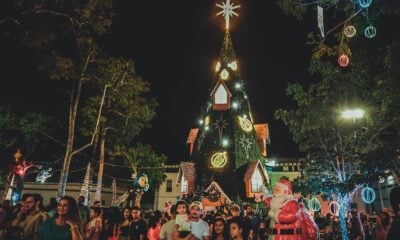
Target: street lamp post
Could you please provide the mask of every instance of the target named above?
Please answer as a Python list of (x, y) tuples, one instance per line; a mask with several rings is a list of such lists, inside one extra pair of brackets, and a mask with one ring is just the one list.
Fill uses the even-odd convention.
[[(356, 109), (348, 109), (342, 112), (342, 117), (345, 119), (352, 119), (354, 124), (356, 123), (356, 119), (359, 119), (363, 117), (365, 112), (364, 110), (359, 108), (354, 108)], [(354, 130), (354, 138), (356, 138), (356, 130)]]

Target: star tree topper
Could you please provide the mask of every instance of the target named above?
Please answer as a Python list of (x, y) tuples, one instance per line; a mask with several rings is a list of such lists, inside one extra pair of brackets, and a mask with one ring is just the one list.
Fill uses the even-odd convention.
[(234, 16), (238, 16), (238, 15), (234, 10), (240, 7), (240, 5), (236, 5), (236, 7), (230, 0), (226, 0), (226, 2), (223, 2), (220, 4), (217, 3), (216, 6), (222, 9), (221, 11), (217, 13), (217, 16), (221, 15), (225, 18), (226, 26), (226, 30), (229, 30), (229, 26), (230, 18)]

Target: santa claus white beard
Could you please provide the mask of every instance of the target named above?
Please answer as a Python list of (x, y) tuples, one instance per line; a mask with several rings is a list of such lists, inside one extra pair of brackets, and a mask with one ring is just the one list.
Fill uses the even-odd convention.
[(289, 199), (293, 199), (294, 198), (293, 195), (289, 194), (283, 194), (279, 195), (273, 196), (270, 202), (270, 209), (268, 213), (268, 216), (277, 222), (279, 222), (278, 219), (278, 215), (280, 211), (280, 209), (283, 205), (284, 202)]

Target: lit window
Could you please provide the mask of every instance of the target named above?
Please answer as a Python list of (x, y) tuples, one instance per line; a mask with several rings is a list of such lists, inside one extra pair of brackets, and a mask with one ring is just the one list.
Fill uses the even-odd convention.
[(182, 175), (181, 182), (181, 192), (184, 193), (188, 192), (188, 183), (184, 176), (185, 175)]
[(166, 192), (172, 192), (172, 179), (167, 179), (166, 184)]
[(259, 189), (262, 184), (263, 186), (263, 180), (259, 169), (257, 168), (254, 173), (251, 179), (251, 192), (259, 192)]
[(214, 98), (215, 104), (227, 104), (228, 102), (228, 94), (226, 90), (222, 84), (221, 83), (215, 93)]

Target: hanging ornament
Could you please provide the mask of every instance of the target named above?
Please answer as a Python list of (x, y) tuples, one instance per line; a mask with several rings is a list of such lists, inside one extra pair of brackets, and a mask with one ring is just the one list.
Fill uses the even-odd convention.
[(342, 67), (347, 67), (349, 64), (350, 60), (348, 56), (346, 54), (342, 53), (339, 57), (338, 60), (338, 64)]
[(359, 5), (363, 8), (366, 8), (370, 6), (372, 2), (372, 0), (358, 0)]
[(242, 116), (237, 117), (239, 118), (239, 123), (242, 129), (243, 130), (247, 132), (248, 132), (252, 131), (253, 127), (253, 126), (250, 120), (246, 118), (240, 117)]
[(364, 187), (366, 188), (363, 188), (361, 192), (361, 196), (363, 201), (368, 204), (373, 202), (374, 201), (376, 196), (374, 191), (373, 189), (369, 187)]
[(339, 214), (339, 210), (340, 206), (339, 205), (336, 201), (333, 201), (329, 203), (328, 207), (329, 213), (335, 216), (338, 216)]
[(225, 69), (223, 69), (220, 74), (221, 79), (226, 80), (229, 78), (229, 72)]
[(223, 151), (225, 152), (218, 152), (213, 154), (211, 158), (211, 165), (215, 168), (221, 168), (226, 165), (228, 159), (227, 158), (227, 152)]
[(149, 184), (147, 175), (143, 173), (137, 176), (136, 177), (134, 181), (134, 189), (137, 191), (142, 191), (146, 192), (149, 188)]
[(367, 38), (371, 38), (375, 37), (376, 33), (376, 29), (373, 25), (369, 25), (366, 29), (365, 27), (364, 33)]
[(222, 63), (218, 62), (217, 63), (215, 67), (215, 71), (218, 72), (220, 70), (221, 64)]
[(224, 120), (222, 115), (220, 115), (219, 119), (218, 119), (213, 123), (214, 127), (214, 128), (218, 129), (219, 133), (219, 137), (220, 141), (222, 141), (223, 129), (224, 129), (229, 125), (225, 119)]
[(350, 25), (349, 25), (345, 27), (344, 31), (344, 35), (349, 38), (351, 38), (355, 36), (357, 32), (356, 28), (354, 26)]
[(249, 158), (249, 151), (251, 147), (252, 143), (250, 140), (243, 135), (240, 138), (239, 143), (242, 147), (244, 150), (246, 154), (246, 157)]
[(238, 66), (237, 65), (237, 61), (236, 60), (228, 64), (228, 68), (229, 66), (232, 70), (236, 71)]
[(321, 205), (318, 199), (314, 197), (313, 198), (312, 197), (308, 203), (308, 208), (314, 212), (316, 212), (320, 210), (321, 209)]

